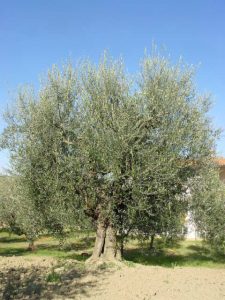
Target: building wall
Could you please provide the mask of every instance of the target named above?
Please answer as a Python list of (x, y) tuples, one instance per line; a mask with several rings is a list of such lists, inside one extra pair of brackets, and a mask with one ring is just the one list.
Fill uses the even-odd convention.
[(188, 212), (185, 222), (186, 231), (187, 231), (185, 235), (185, 238), (189, 240), (194, 240), (200, 237), (199, 232), (198, 232), (195, 224), (193, 220), (192, 221), (192, 216), (190, 212)]

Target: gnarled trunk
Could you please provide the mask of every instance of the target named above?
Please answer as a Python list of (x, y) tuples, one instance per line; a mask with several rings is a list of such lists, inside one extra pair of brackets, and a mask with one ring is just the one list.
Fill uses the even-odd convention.
[(97, 228), (95, 244), (92, 256), (86, 261), (89, 262), (94, 262), (100, 259), (103, 260), (109, 261), (116, 260), (120, 260), (121, 258), (121, 253), (117, 246), (116, 234), (116, 230), (110, 225), (107, 225), (103, 222), (98, 221)]
[(121, 252), (117, 245), (116, 232), (116, 230), (110, 225), (109, 225), (106, 230), (105, 242), (102, 256), (103, 256), (104, 259), (109, 260), (116, 260), (114, 259), (120, 260), (121, 258)]
[(106, 227), (103, 222), (98, 222), (97, 227), (96, 237), (95, 242), (93, 253), (90, 259), (92, 260), (96, 260), (97, 259), (101, 256), (104, 251), (104, 246), (106, 234)]

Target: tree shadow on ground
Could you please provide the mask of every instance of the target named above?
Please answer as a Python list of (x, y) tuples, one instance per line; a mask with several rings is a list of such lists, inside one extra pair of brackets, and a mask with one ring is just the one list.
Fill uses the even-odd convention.
[(8, 236), (9, 237), (0, 237), (0, 243), (18, 243), (25, 242), (28, 240), (24, 237), (18, 237), (20, 236), (16, 237), (12, 237)]
[(198, 253), (210, 254), (210, 249), (202, 246), (200, 245), (190, 245), (186, 247), (188, 248), (187, 249), (194, 251)]
[(213, 254), (208, 249), (198, 246), (193, 245), (188, 247), (191, 251), (183, 254), (176, 253), (172, 250), (170, 251), (167, 249), (162, 249), (151, 251), (148, 249), (142, 249), (138, 248), (132, 249), (127, 249), (124, 254), (124, 258), (128, 261), (145, 265), (150, 265), (167, 267), (184, 266), (196, 266), (209, 265), (210, 263), (217, 264), (225, 264), (225, 255)]
[(25, 268), (23, 267), (6, 269), (0, 272), (0, 299), (7, 300), (15, 299), (20, 300), (28, 299), (32, 300), (45, 299), (74, 299), (78, 295), (84, 295), (88, 296), (89, 289), (95, 287), (99, 276), (103, 276), (108, 272), (112, 272), (112, 270), (106, 269), (96, 269), (91, 271), (74, 264), (72, 268), (65, 270), (56, 276), (54, 271), (41, 267), (35, 267)]
[(74, 242), (70, 242), (64, 245), (63, 249), (67, 251), (69, 250), (73, 250), (80, 251), (88, 249), (93, 247), (94, 245), (95, 237), (82, 237), (84, 238), (80, 238), (78, 241)]
[(24, 248), (16, 247), (12, 248), (0, 248), (0, 256), (4, 256), (8, 257), (13, 256), (22, 256), (26, 254), (31, 253), (28, 249)]
[(0, 257), (2, 256), (6, 257), (19, 256), (33, 255), (42, 256), (47, 256), (56, 257), (64, 259), (70, 259), (80, 261), (84, 261), (90, 257), (92, 253), (83, 252), (85, 253), (78, 253), (74, 251), (76, 250), (60, 250), (58, 246), (56, 245), (51, 245), (53, 246), (42, 244), (37, 246), (35, 251), (33, 252), (25, 248), (21, 248), (17, 247), (13, 248), (0, 248)]
[[(74, 260), (84, 261), (88, 258), (90, 250), (91, 250), (94, 244), (94, 240), (93, 236), (88, 238), (81, 238), (75, 242), (71, 242), (65, 243), (62, 248), (57, 242), (51, 243), (47, 241), (44, 243), (39, 243), (41, 242), (36, 243), (36, 248), (33, 254), (40, 255), (44, 255), (65, 258), (76, 259)], [(27, 242), (26, 239), (15, 238), (11, 239), (3, 237), (5, 238), (1, 238), (7, 245), (0, 248), (0, 256), (4, 256), (8, 257), (13, 256), (22, 256), (32, 254), (28, 249), (28, 242), (25, 246), (23, 242)], [(85, 255), (79, 254), (83, 250)]]
[(75, 260), (82, 262), (85, 262), (91, 255), (92, 254), (85, 253), (85, 255), (81, 254), (74, 253), (70, 254), (67, 256), (67, 258)]
[(38, 243), (37, 246), (37, 250), (41, 250), (60, 251), (67, 251), (65, 252), (74, 251), (81, 251), (89, 249), (91, 249), (94, 245), (95, 238), (91, 237), (87, 238), (82, 238), (74, 242), (66, 242), (61, 246), (57, 243), (52, 244), (47, 241), (44, 243)]

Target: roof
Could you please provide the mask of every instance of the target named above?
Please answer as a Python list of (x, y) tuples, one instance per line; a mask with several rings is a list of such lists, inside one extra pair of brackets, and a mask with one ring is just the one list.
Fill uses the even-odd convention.
[(223, 157), (217, 157), (219, 158), (215, 158), (215, 162), (220, 166), (225, 166), (225, 158)]

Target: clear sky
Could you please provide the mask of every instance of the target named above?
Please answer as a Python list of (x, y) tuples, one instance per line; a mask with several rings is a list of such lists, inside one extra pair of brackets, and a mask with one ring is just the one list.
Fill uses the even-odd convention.
[[(197, 85), (202, 92), (211, 92), (214, 96), (214, 107), (211, 112), (215, 125), (225, 129), (225, 0), (110, 0), (0, 0), (0, 111), (2, 112), (10, 101), (17, 87), (25, 83), (33, 83), (37, 87), (39, 78), (52, 64), (60, 63), (69, 57), (75, 62), (80, 58), (89, 57), (96, 62), (105, 48), (115, 57), (123, 55), (128, 71), (133, 72), (138, 70), (140, 58), (143, 54), (145, 48), (150, 49), (153, 41), (160, 47), (165, 46), (173, 61), (182, 56), (187, 63), (200, 65), (196, 78)], [(225, 155), (225, 133), (218, 144), (218, 155)], [(8, 166), (7, 154), (4, 150), (0, 155), (0, 168)], [(4, 122), (0, 118), (0, 132), (4, 127)]]

